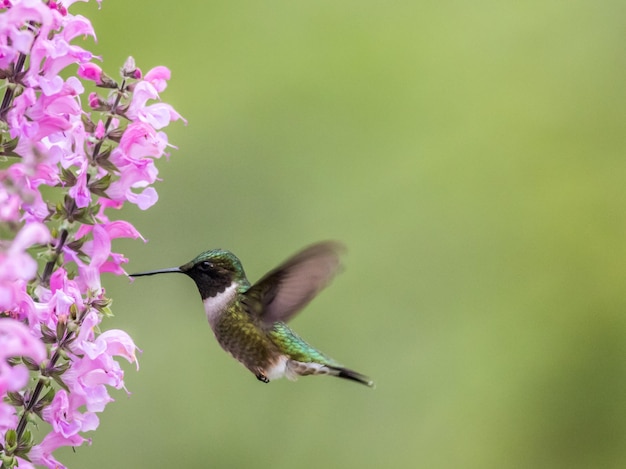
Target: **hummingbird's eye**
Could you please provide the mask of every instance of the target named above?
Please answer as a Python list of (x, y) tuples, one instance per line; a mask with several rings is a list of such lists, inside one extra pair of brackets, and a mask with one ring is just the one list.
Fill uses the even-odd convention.
[(207, 261), (202, 261), (198, 266), (198, 267), (201, 271), (206, 272), (210, 271), (213, 267), (213, 265), (211, 262)]

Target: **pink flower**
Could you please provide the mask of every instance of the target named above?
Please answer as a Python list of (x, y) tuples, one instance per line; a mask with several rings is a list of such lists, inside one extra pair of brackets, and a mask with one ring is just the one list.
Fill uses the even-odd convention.
[(49, 77), (40, 77), (38, 81), (40, 87), (43, 94), (47, 96), (51, 96), (60, 92), (62, 89), (64, 83), (63, 79), (59, 76), (53, 76)]
[(139, 122), (133, 122), (128, 126), (121, 139), (119, 145), (113, 152), (112, 157), (121, 160), (119, 166), (123, 166), (125, 162), (146, 157), (161, 158), (167, 145), (167, 139), (166, 135), (160, 132), (156, 132), (154, 128), (147, 123)]
[(22, 28), (30, 22), (41, 24), (50, 24), (52, 20), (52, 15), (48, 7), (42, 2), (38, 0), (24, 0), (16, 3), (2, 14), (2, 22), (0, 25), (0, 42), (3, 44), (11, 44), (11, 46), (2, 46), (2, 57), (0, 57), (0, 67), (5, 70), (15, 59), (19, 52), (25, 54), (30, 52), (35, 36), (34, 32), (26, 28)]
[[(130, 165), (126, 166), (121, 178), (110, 185), (107, 193), (112, 200), (127, 201), (137, 205), (140, 209), (145, 210), (154, 204), (159, 199), (155, 189), (151, 187), (145, 187), (156, 180), (156, 168), (151, 161), (143, 165)], [(132, 189), (140, 189), (145, 188), (137, 192)]]
[(77, 208), (83, 208), (89, 206), (91, 199), (91, 194), (87, 186), (87, 168), (88, 164), (86, 160), (85, 160), (78, 171), (77, 174), (76, 184), (69, 190), (69, 195), (75, 200)]
[(47, 35), (40, 34), (31, 51), (31, 60), (32, 70), (28, 76), (33, 77), (41, 72), (45, 75), (56, 75), (67, 66), (73, 63), (79, 64), (89, 62), (93, 57), (92, 53), (69, 43), (75, 38), (80, 35), (85, 36), (89, 35), (95, 37), (91, 23), (85, 18), (81, 16), (69, 16), (54, 18), (61, 24), (45, 23), (44, 26), (57, 28), (62, 25), (61, 33), (53, 35), (50, 39)]
[(139, 369), (139, 364), (136, 357), (137, 348), (130, 336), (125, 332), (121, 330), (111, 329), (101, 334), (97, 339), (106, 343), (106, 353), (111, 356), (119, 356), (125, 358), (130, 363), (135, 363), (138, 371)]
[(37, 263), (30, 255), (25, 252), (27, 248), (35, 244), (42, 244), (48, 242), (50, 238), (49, 230), (41, 223), (34, 222), (25, 225), (13, 241), (8, 250), (4, 253), (0, 251), (0, 309), (5, 310), (11, 310), (15, 306), (16, 294), (15, 288), (17, 280), (30, 280), (36, 275), (37, 267)]
[[(6, 362), (7, 358), (25, 356), (40, 364), (47, 356), (44, 344), (33, 336), (27, 326), (16, 320), (9, 318), (0, 318), (0, 396), (4, 396), (7, 391), (17, 391), (25, 386), (29, 378), (29, 372), (24, 365), (11, 366)], [(17, 422), (17, 416), (14, 408), (0, 400), (0, 435), (10, 428), (14, 428)]]
[(28, 370), (23, 366), (8, 366), (6, 359), (12, 357), (27, 356), (39, 363), (45, 359), (47, 355), (45, 345), (33, 336), (27, 326), (16, 320), (9, 318), (0, 318), (0, 395), (2, 395), (7, 391), (15, 391), (20, 389), (25, 385), (28, 380)]
[(118, 220), (116, 221), (110, 222), (103, 225), (103, 226), (111, 239), (124, 238), (130, 238), (135, 239), (139, 238), (144, 239), (141, 235), (132, 224), (123, 220)]
[(86, 287), (92, 291), (100, 291), (99, 274), (103, 272), (110, 272), (120, 276), (126, 274), (120, 265), (128, 262), (124, 256), (111, 252), (111, 240), (118, 238), (143, 238), (139, 232), (129, 223), (120, 219), (118, 221), (108, 222), (98, 225), (84, 225), (76, 232), (76, 238), (79, 239), (91, 234), (94, 240), (86, 241), (83, 247), (83, 251), (90, 256), (91, 260), (90, 264), (85, 264), (71, 251), (66, 253), (78, 266), (81, 278), (87, 281)]
[(157, 66), (146, 73), (143, 80), (153, 85), (157, 92), (163, 92), (167, 86), (167, 81), (171, 78), (171, 74), (170, 70), (166, 67), (162, 66)]
[[(62, 35), (65, 40), (69, 42), (79, 36), (85, 37), (90, 36), (95, 40), (96, 40), (95, 32), (91, 23), (89, 20), (81, 15), (74, 15), (67, 18), (63, 27)], [(70, 3), (66, 0), (62, 0), (65, 7), (69, 7)]]
[[(104, 124), (101, 119), (99, 120), (96, 126), (96, 131), (95, 129), (94, 135), (97, 139), (101, 139), (105, 136), (106, 132), (106, 130)], [(90, 105), (91, 107), (91, 102)]]
[(20, 217), (20, 208), (22, 204), (22, 199), (17, 193), (10, 193), (4, 185), (0, 183), (0, 221), (17, 221)]
[(86, 439), (77, 434), (73, 435), (70, 437), (66, 437), (59, 433), (51, 432), (45, 436), (42, 442), (31, 449), (29, 456), (33, 463), (45, 466), (50, 469), (68, 469), (51, 455), (52, 453), (61, 446), (80, 446), (85, 441), (91, 444), (91, 440)]
[[(103, 103), (97, 93), (93, 92), (91, 92), (88, 97), (88, 105), (93, 109), (98, 109), (101, 105), (102, 107)], [(97, 138), (101, 138), (101, 135), (100, 137)]]
[[(159, 98), (158, 93), (157, 86), (161, 85), (160, 81), (156, 79), (152, 82), (147, 79), (138, 83), (133, 91), (133, 97), (130, 105), (126, 113), (127, 117), (131, 120), (138, 120), (149, 124), (157, 130), (166, 126), (171, 122), (183, 118), (168, 104), (159, 102), (151, 105), (146, 105), (148, 100), (154, 100)], [(169, 77), (169, 69), (167, 72)], [(149, 73), (153, 72), (154, 68)]]
[(89, 63), (80, 64), (78, 68), (78, 75), (82, 78), (93, 81), (97, 84), (101, 84), (102, 82), (101, 78), (103, 73), (101, 68), (97, 64)]
[(88, 412), (82, 413), (78, 411), (78, 407), (83, 404), (80, 400), (76, 403), (74, 398), (62, 389), (56, 393), (52, 402), (43, 412), (44, 420), (51, 424), (54, 431), (67, 438), (71, 437), (79, 432), (84, 432), (94, 430), (99, 426), (99, 418), (92, 412)]
[(72, 396), (80, 396), (77, 405), (84, 405), (89, 412), (100, 412), (112, 400), (106, 390), (105, 385), (119, 389), (124, 387), (123, 379), (124, 374), (118, 362), (114, 360), (114, 356), (120, 356), (132, 363), (138, 364), (136, 357), (137, 348), (129, 335), (120, 330), (109, 330), (92, 340), (81, 340), (80, 334), (74, 345), (74, 352), (82, 357), (73, 359), (73, 367), (64, 374), (65, 381), (72, 391)]
[(31, 326), (38, 331), (40, 329), (40, 325), (44, 325), (53, 330), (55, 329), (59, 321), (67, 321), (71, 314), (71, 309), (74, 305), (78, 310), (83, 310), (85, 306), (78, 280), (70, 280), (64, 268), (58, 268), (52, 275), (50, 279), (50, 289), (40, 285), (36, 287), (35, 292), (39, 300), (31, 304), (26, 303), (24, 299), (22, 303), (24, 311), (21, 316), (28, 315)]
[(17, 427), (18, 420), (17, 416), (16, 409), (9, 404), (4, 402), (0, 401), (0, 435), (4, 435), (6, 430)]

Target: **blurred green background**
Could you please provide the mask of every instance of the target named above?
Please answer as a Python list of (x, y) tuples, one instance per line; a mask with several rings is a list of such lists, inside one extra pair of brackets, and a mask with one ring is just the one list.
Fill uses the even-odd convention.
[(625, 1), (292, 1), (178, 2), (105, 0), (100, 11), (94, 3), (71, 6), (94, 21), (99, 44), (86, 46), (103, 56), (105, 70), (113, 76), (129, 54), (144, 71), (162, 63), (172, 70), (173, 77), (162, 97), (190, 121), (167, 129), (175, 149), (169, 162), (160, 160), (159, 203), (147, 212), (128, 208), (118, 216), (130, 220), (151, 242), (118, 242), (115, 247), (130, 257), (129, 271), (178, 266), (208, 248), (225, 247), (240, 256), (252, 282), (306, 244), (330, 237), (348, 244), (344, 273), (292, 323), (295, 329), (328, 354), (377, 380), (376, 390), (332, 378), (303, 378), (296, 383), (283, 380), (264, 385), (220, 349), (211, 334), (194, 283), (181, 275), (129, 280), (108, 276), (103, 280), (117, 316), (103, 325), (128, 331), (142, 350), (140, 371), (125, 365), (129, 399), (122, 390), (103, 414), (91, 447), (60, 451), (59, 458), (71, 468), (238, 467), (281, 468), (408, 467), (441, 468), (626, 468), (626, 189), (626, 67), (624, 51)]

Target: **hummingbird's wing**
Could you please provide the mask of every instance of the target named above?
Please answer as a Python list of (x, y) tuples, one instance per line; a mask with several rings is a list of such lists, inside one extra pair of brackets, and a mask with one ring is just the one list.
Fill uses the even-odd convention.
[(269, 325), (279, 321), (286, 322), (314, 298), (320, 290), (327, 285), (339, 268), (339, 255), (344, 249), (340, 243), (329, 241), (312, 245), (290, 258), (278, 267), (267, 274), (244, 293), (243, 302), (250, 313), (259, 316), (264, 323)]

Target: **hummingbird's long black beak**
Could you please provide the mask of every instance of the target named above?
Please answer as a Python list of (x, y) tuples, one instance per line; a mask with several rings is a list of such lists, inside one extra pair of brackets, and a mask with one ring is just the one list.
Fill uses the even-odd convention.
[(130, 274), (128, 275), (131, 277), (147, 276), (165, 273), (183, 273), (183, 271), (178, 267), (173, 267), (175, 268), (170, 268), (151, 271), (138, 273)]

